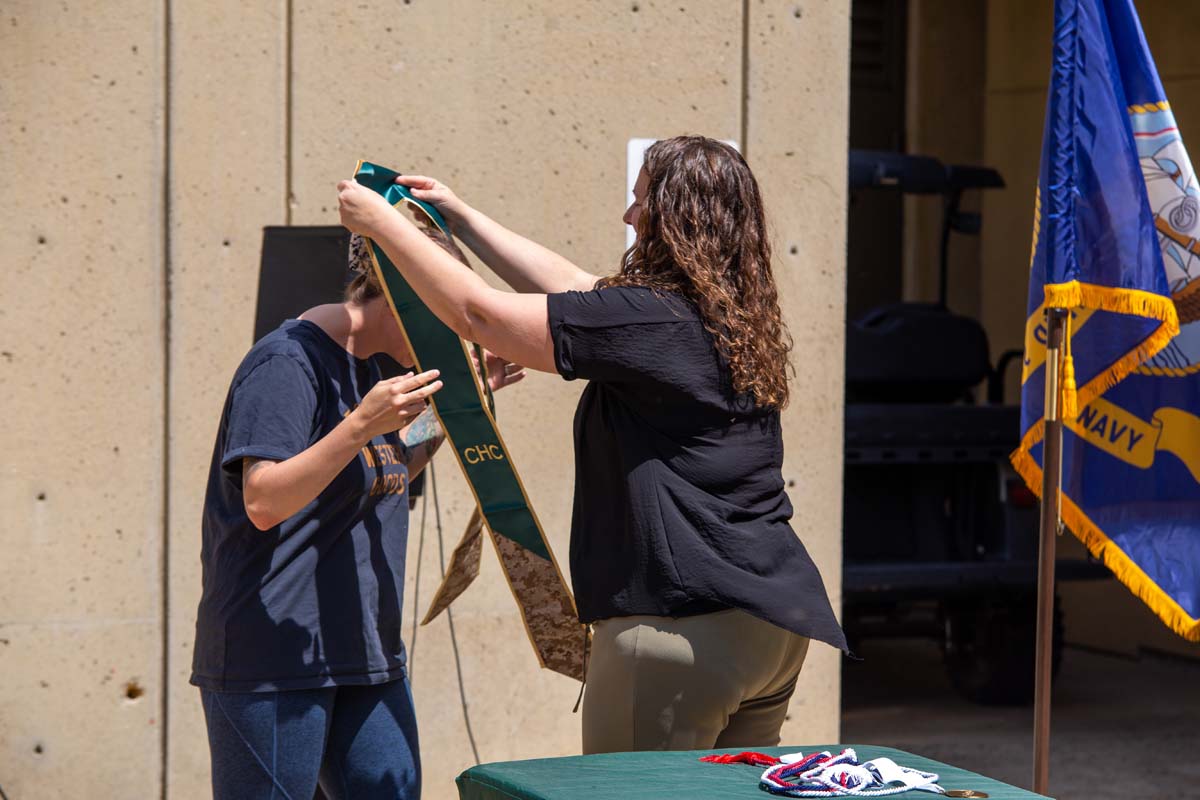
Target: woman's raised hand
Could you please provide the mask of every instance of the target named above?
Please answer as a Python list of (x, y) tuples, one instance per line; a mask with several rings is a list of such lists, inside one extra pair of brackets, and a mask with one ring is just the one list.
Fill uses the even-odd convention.
[[(525, 379), (527, 374), (525, 368), (489, 351), (484, 349), (486, 364), (488, 386), (494, 392)], [(473, 347), (471, 349), (471, 356), (475, 371), (480, 372), (479, 359)]]
[(424, 411), (427, 399), (443, 387), (442, 381), (436, 380), (440, 373), (435, 369), (418, 374), (407, 374), (377, 382), (350, 416), (355, 420), (357, 432), (363, 441), (398, 430), (411, 422)]
[(379, 229), (380, 223), (387, 219), (387, 215), (396, 213), (381, 195), (352, 179), (340, 181), (337, 185), (340, 218), (343, 225), (352, 232), (372, 238)]
[(466, 208), (466, 206), (449, 187), (437, 180), (429, 177), (416, 175), (401, 175), (396, 178), (395, 182), (410, 189), (414, 197), (432, 205), (443, 215), (452, 226)]

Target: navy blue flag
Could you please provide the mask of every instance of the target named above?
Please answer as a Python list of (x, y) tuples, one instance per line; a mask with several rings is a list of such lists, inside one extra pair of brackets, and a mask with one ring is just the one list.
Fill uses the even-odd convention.
[(1054, 54), (1035, 211), (1022, 388), (1022, 442), (1012, 461), (1032, 490), (1041, 491), (1045, 388), (1045, 308), (1069, 309), (1059, 397), (1064, 420), (1062, 510), (1065, 525), (1174, 631), (1195, 642), (1200, 636), (1200, 189), (1131, 0), (1056, 0)]

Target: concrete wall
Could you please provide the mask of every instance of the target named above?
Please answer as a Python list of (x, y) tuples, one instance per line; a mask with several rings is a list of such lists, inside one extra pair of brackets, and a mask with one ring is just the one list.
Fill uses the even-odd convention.
[(162, 8), (125, 0), (80, 5), (17, 0), (0, 11), (0, 147), (7, 176), (0, 184), (0, 287), (0, 381), (4, 412), (0, 476), (0, 783), (9, 797), (147, 797), (161, 782), (164, 467), (164, 112)]
[(170, 319), (168, 388), (167, 519), (168, 624), (166, 673), (168, 698), (165, 778), (169, 797), (207, 797), (209, 758), (198, 691), (188, 683), (200, 581), (199, 524), (213, 440), (232, 372), (252, 341), (262, 226), (287, 224), (287, 59), (288, 1), (245, 3), (229, 0), (171, 3), (169, 70), (169, 239)]
[[(983, 157), (984, 85), (986, 4), (953, 0), (909, 0), (906, 124), (906, 150), (910, 153), (933, 156), (947, 164), (980, 164)], [(938, 297), (939, 264), (943, 205), (941, 196), (906, 195), (904, 199), (904, 300), (935, 303)], [(980, 313), (980, 238), (954, 233), (949, 246), (948, 305), (955, 312), (974, 317)], [(966, 192), (961, 206), (964, 211), (978, 211), (982, 192)]]
[[(4, 435), (0, 592), (0, 784), (11, 797), (205, 797), (208, 792), (207, 750), (197, 694), (187, 683), (198, 582), (199, 516), (214, 431), (231, 373), (250, 343), (262, 225), (336, 223), (333, 185), (362, 157), (436, 175), (501, 220), (601, 272), (615, 267), (623, 242), (625, 140), (694, 131), (741, 141), (762, 183), (774, 229), (785, 311), (797, 341), (799, 401), (787, 415), (785, 470), (797, 509), (798, 529), (818, 561), (836, 603), (840, 592), (840, 486), (845, 147), (849, 2), (680, 2), (342, 3), (311, 0), (136, 4), (119, 0), (48, 5), (21, 0), (0, 14), (0, 144), (11, 177), (0, 190), (4, 296), (0, 374), (12, 413)], [(453, 650), (457, 642), (470, 727), (482, 760), (577, 753), (580, 719), (570, 713), (578, 685), (538, 669), (490, 548), (480, 581), (455, 605), (455, 643), (445, 617), (415, 634), (407, 627), (429, 798), (454, 796), (452, 777), (473, 762)], [(578, 386), (537, 374), (500, 397), (500, 423), (554, 545), (565, 560), (572, 483), (570, 428)], [(814, 646), (784, 736), (793, 743), (837, 739), (839, 676), (836, 654)], [(431, 508), (422, 543), (419, 506), (410, 543), (405, 616), (423, 609), (437, 584), (439, 544)], [(452, 547), (471, 508), (457, 468), (446, 454), (436, 460), (445, 547)]]
[[(999, 169), (1008, 183), (1008, 189), (983, 195), (982, 277), (981, 314), (995, 352), (1022, 347), (1033, 205), (1039, 161), (1046, 92), (1050, 72), (1052, 4), (1041, 0), (992, 0), (987, 15), (984, 162)], [(1081, 644), (1132, 653), (1143, 646), (1200, 659), (1200, 645), (1188, 643), (1170, 632), (1129, 592), (1114, 580), (1096, 584), (1062, 585), (1068, 639)], [(1200, 143), (1200, 66), (1194, 56), (1195, 32), (1200, 29), (1200, 4), (1174, 2), (1170, 0), (1138, 0), (1138, 10), (1166, 92), (1176, 113), (1185, 142)], [(1019, 376), (1011, 371), (1007, 388), (1011, 402), (1019, 395)], [(1063, 538), (1065, 547), (1083, 553), (1075, 544)]]
[[(746, 152), (762, 187), (774, 236), (776, 271), (786, 321), (795, 339), (795, 399), (784, 414), (785, 461), (784, 476), (797, 511), (793, 524), (819, 567), (836, 610), (841, 608), (841, 524), (845, 292), (845, 184), (848, 130), (849, 2), (769, 3), (750, 3)], [(782, 732), (785, 743), (837, 741), (840, 706), (840, 654), (823, 645), (811, 648)]]

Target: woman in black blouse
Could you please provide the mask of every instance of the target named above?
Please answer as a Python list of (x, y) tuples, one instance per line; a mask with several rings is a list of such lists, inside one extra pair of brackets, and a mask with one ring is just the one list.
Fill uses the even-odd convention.
[(342, 221), (350, 230), (374, 238), (434, 313), (461, 336), (527, 367), (588, 380), (575, 420), (576, 482), (569, 563), (581, 620), (595, 626), (582, 723), (584, 752), (777, 745), (786, 709), (811, 638), (844, 650), (846, 645), (813, 562), (789, 526), (792, 508), (784, 490), (780, 412), (789, 400), (787, 357), (791, 342), (781, 318), (758, 184), (740, 153), (721, 142), (701, 137), (677, 137), (651, 146), (624, 219), (638, 234), (615, 276), (602, 279), (485, 217), (432, 178), (399, 177), (418, 198), (437, 205), (460, 239), (518, 292), (500, 292), (441, 251), (376, 193), (348, 180), (338, 185)]

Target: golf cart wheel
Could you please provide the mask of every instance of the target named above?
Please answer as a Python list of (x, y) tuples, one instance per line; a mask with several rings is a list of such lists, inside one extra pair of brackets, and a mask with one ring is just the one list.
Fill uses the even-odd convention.
[[(1032, 703), (1034, 692), (1036, 648), (1036, 594), (1023, 592), (992, 598), (975, 598), (959, 601), (945, 608), (944, 662), (951, 684), (967, 699), (978, 704), (1011, 706)], [(1052, 676), (1057, 675), (1061, 660), (1063, 627), (1061, 611), (1056, 597), (1053, 617)]]

